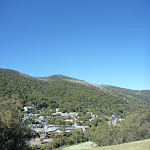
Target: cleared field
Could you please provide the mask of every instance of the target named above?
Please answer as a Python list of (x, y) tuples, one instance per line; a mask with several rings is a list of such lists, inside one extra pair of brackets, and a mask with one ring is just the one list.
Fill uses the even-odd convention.
[(64, 148), (61, 149), (63, 150), (75, 150), (88, 149), (92, 148), (96, 146), (97, 145), (93, 144), (93, 142), (89, 141), (90, 142), (79, 143), (81, 144), (71, 146)]
[[(91, 148), (87, 150), (150, 150), (150, 139), (146, 140), (144, 140), (130, 143), (122, 144), (118, 145), (108, 146), (96, 148)], [(86, 148), (85, 148), (81, 150), (86, 150)]]

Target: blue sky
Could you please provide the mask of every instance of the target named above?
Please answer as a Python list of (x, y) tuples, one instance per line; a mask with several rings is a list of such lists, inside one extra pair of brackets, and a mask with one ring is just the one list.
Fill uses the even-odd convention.
[(142, 90), (150, 89), (150, 8), (150, 0), (127, 0), (123, 1), (119, 0), (46, 0), (0, 0), (0, 68), (6, 68), (15, 70), (33, 76), (48, 76), (56, 74), (60, 74), (98, 84), (103, 84), (117, 86), (131, 89)]

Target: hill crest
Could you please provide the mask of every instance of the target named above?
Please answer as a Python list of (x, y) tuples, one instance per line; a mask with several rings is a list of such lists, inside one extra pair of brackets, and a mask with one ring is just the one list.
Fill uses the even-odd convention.
[[(141, 108), (150, 108), (150, 99), (149, 90), (145, 91), (139, 91), (126, 89), (112, 86), (104, 85), (99, 85), (91, 83), (85, 81), (72, 78), (61, 75), (56, 75), (45, 77), (33, 77), (17, 71), (6, 69), (0, 69), (0, 95), (1, 99), (11, 98), (13, 94), (14, 95), (22, 100), (24, 106), (27, 102), (31, 102), (39, 107), (47, 107), (51, 104), (51, 107), (61, 107), (65, 110), (70, 109), (70, 111), (74, 111), (79, 109), (79, 107), (84, 106), (87, 108), (98, 110), (102, 112), (107, 114), (112, 112), (116, 109), (120, 109), (121, 113), (123, 108), (123, 110), (136, 110), (136, 107)], [(70, 102), (70, 108), (67, 108), (69, 104)], [(65, 103), (67, 107), (63, 108)], [(131, 105), (133, 106), (128, 106)]]

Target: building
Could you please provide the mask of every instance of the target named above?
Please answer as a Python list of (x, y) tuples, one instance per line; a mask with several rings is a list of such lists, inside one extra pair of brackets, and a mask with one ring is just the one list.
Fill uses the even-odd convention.
[(66, 111), (65, 113), (61, 113), (60, 115), (64, 118), (69, 115)]
[(35, 111), (35, 109), (33, 107), (29, 106), (25, 106), (24, 108), (24, 112), (30, 113), (34, 113)]
[(75, 128), (84, 132), (85, 134), (85, 131), (89, 129), (91, 127), (87, 126), (75, 126)]

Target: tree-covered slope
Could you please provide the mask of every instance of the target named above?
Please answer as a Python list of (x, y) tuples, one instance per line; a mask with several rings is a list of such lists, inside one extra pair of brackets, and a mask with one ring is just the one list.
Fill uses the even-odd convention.
[[(71, 78), (60, 75), (56, 75), (48, 77), (32, 77), (13, 70), (5, 69), (0, 69), (0, 100), (4, 100), (9, 99), (13, 97), (20, 99), (23, 105), (27, 105), (31, 103), (40, 108), (45, 107), (54, 108), (59, 107), (63, 111), (92, 111), (96, 113), (101, 114), (109, 115), (113, 113), (117, 115), (123, 116), (132, 111), (143, 108), (149, 108), (150, 104), (149, 97), (145, 95), (145, 99), (141, 97), (129, 96), (124, 91), (122, 92), (116, 89), (105, 86), (91, 84), (84, 81)], [(144, 94), (141, 95), (144, 96)]]
[(112, 94), (113, 95), (121, 97), (131, 104), (136, 104), (140, 105), (144, 107), (149, 107), (150, 101), (150, 90), (132, 90), (118, 87), (110, 86), (103, 85), (103, 90), (107, 91), (107, 92)]

